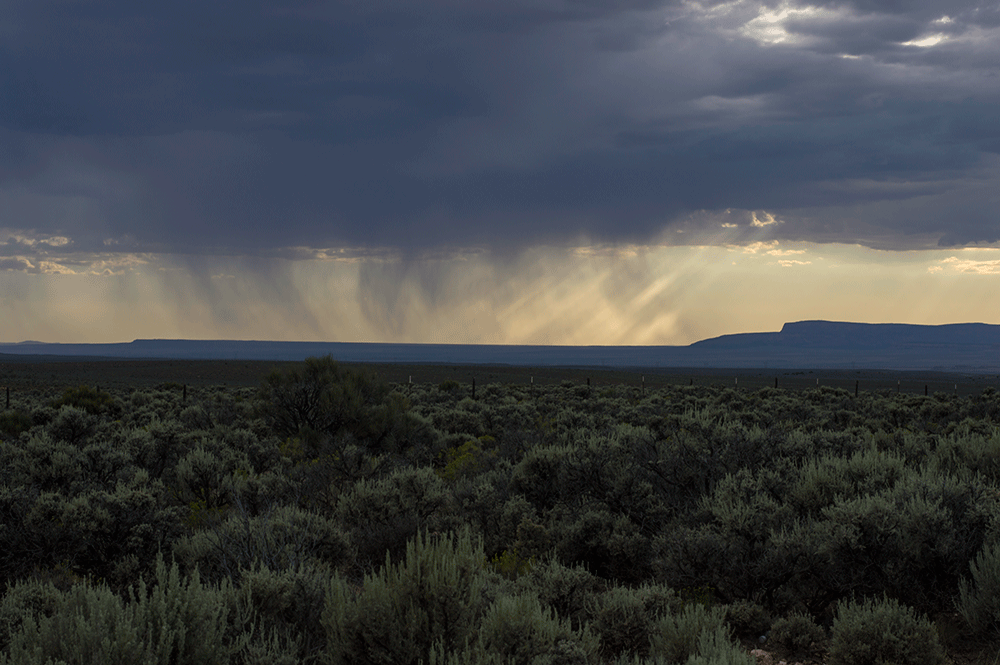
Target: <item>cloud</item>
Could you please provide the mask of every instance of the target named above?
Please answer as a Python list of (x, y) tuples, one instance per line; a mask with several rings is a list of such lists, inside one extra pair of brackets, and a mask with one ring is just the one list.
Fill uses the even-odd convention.
[[(572, 247), (582, 239), (605, 245), (752, 243), (766, 238), (855, 244), (893, 249), (997, 243), (995, 208), (1000, 130), (994, 120), (1000, 93), (994, 78), (1000, 62), (1000, 10), (978, 1), (731, 2), (664, 0), (561, 2), (555, 0), (390, 2), (380, 4), (281, 2), (76, 3), (12, 0), (4, 22), (0, 80), (0, 202), (6, 227), (34, 232), (29, 252), (18, 239), (18, 256), (60, 251), (309, 257), (350, 260), (380, 253), (423, 254), (441, 247), (518, 253), (540, 245)], [(16, 253), (9, 240), (0, 252)]]
[(9, 271), (21, 271), (30, 272), (36, 270), (35, 266), (27, 259), (22, 257), (5, 257), (0, 259), (0, 270)]
[(967, 274), (986, 275), (1000, 275), (1000, 259), (986, 260), (961, 259), (953, 256), (941, 261), (944, 266), (933, 266), (939, 271), (946, 267), (951, 270)]
[(750, 213), (752, 218), (751, 225), (755, 227), (762, 228), (776, 224), (780, 224), (782, 222), (769, 213), (763, 212), (759, 218), (755, 211)]

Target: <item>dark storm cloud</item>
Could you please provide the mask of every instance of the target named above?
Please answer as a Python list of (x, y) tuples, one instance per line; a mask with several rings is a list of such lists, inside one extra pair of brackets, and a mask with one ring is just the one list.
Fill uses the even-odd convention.
[(716, 217), (691, 213), (725, 209), (768, 210), (784, 220), (768, 230), (773, 236), (896, 247), (997, 242), (996, 202), (981, 183), (997, 176), (1000, 43), (996, 3), (931, 1), (816, 3), (557, 0), (385, 2), (57, 2), (16, 0), (0, 21), (0, 228), (70, 237), (76, 250), (265, 253), (280, 247), (374, 246), (421, 250), (437, 246), (514, 246), (590, 239), (641, 242), (698, 218), (711, 233)]

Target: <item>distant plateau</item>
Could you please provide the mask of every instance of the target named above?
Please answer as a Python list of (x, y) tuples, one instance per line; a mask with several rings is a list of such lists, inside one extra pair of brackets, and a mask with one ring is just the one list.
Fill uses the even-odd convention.
[(0, 362), (18, 360), (12, 356), (77, 357), (91, 359), (263, 360), (292, 361), (328, 354), (342, 362), (481, 364), (492, 365), (590, 367), (779, 368), (923, 370), (1000, 373), (1000, 325), (969, 323), (940, 325), (878, 324), (820, 321), (786, 323), (779, 332), (731, 334), (695, 342), (686, 346), (576, 346), (428, 344), (151, 339), (109, 344), (73, 344), (32, 342), (0, 343)]

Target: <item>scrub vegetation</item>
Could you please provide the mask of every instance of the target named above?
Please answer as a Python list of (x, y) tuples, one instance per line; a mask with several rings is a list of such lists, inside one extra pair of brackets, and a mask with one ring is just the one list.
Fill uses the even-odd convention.
[(373, 375), (318, 357), (271, 372), (255, 388), (162, 386), (133, 390), (18, 390), (0, 418), (0, 663), (467, 664), (752, 664), (760, 647), (778, 658), (852, 665), (994, 662), (1000, 638), (1000, 396), (989, 388), (978, 395), (873, 393), (824, 388), (794, 392), (697, 386), (488, 385), (383, 383)]

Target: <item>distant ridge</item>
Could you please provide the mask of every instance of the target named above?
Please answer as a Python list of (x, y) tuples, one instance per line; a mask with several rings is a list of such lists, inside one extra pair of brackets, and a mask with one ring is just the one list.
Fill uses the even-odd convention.
[(0, 344), (0, 364), (5, 355), (123, 359), (175, 359), (296, 360), (329, 354), (345, 362), (492, 364), (541, 366), (757, 368), (915, 369), (985, 373), (1000, 372), (1000, 325), (973, 323), (938, 325), (882, 324), (818, 321), (786, 322), (779, 332), (730, 334), (700, 341), (687, 346), (587, 346), (487, 345), (291, 342), (212, 340), (138, 340), (128, 343), (102, 344), (70, 344), (27, 342)]

